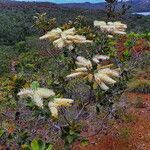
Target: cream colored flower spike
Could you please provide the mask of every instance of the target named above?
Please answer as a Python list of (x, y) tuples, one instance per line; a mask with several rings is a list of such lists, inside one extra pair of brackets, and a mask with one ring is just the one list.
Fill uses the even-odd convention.
[(107, 90), (110, 88), (107, 86), (106, 85), (101, 79), (101, 77), (100, 79), (98, 75), (97, 72), (94, 76), (96, 82), (102, 90), (108, 91)]
[(83, 72), (76, 72), (71, 74), (70, 74), (65, 77), (68, 78), (72, 78), (82, 76), (87, 74)]
[(62, 32), (63, 31), (59, 28), (55, 28), (57, 29), (54, 29), (47, 33), (41, 37), (40, 36), (41, 41), (43, 39), (55, 40), (60, 37), (60, 35)]
[(49, 108), (52, 116), (55, 118), (59, 117), (58, 116), (58, 106), (52, 102), (49, 102), (48, 105)]
[(73, 49), (75, 44), (91, 43), (93, 42), (89, 40), (86, 40), (86, 37), (81, 35), (76, 35), (75, 32), (76, 34), (75, 28), (73, 28), (66, 30), (63, 31), (59, 28), (55, 28), (57, 29), (54, 29), (47, 33), (41, 37), (39, 38), (42, 39), (48, 39), (52, 42), (53, 42), (54, 47), (61, 49), (65, 47), (66, 47), (70, 50), (72, 50)]
[(106, 60), (110, 59), (110, 57), (105, 55), (96, 55), (92, 58), (93, 62), (98, 63), (101, 61), (99, 60)]
[(113, 84), (117, 82), (111, 78), (106, 74), (102, 73), (97, 73), (98, 78), (102, 81), (109, 84)]
[(40, 96), (36, 93), (34, 93), (33, 98), (33, 100), (38, 107), (43, 108), (43, 100), (41, 96)]
[(29, 89), (21, 89), (20, 91), (17, 95), (23, 98), (30, 97), (32, 97), (33, 93), (33, 90), (28, 88)]
[(106, 22), (102, 21), (99, 21), (95, 20), (94, 22), (94, 26), (97, 27), (102, 26), (106, 26)]
[[(126, 31), (127, 25), (117, 21), (118, 22), (108, 22), (108, 23), (101, 21), (94, 21), (94, 26), (99, 27), (102, 29), (100, 30), (113, 34), (126, 34), (125, 29)], [(110, 39), (111, 38), (113, 37), (109, 35)]]
[(106, 69), (102, 69), (98, 71), (98, 73), (102, 73), (106, 74), (110, 76), (119, 77), (120, 75), (118, 74), (120, 73), (114, 70), (109, 69), (111, 68), (104, 68)]
[(75, 69), (76, 72), (83, 72), (81, 71), (85, 72), (89, 70), (85, 67), (83, 67)]
[(102, 60), (106, 60), (110, 59), (110, 57), (105, 55), (96, 55), (97, 58)]
[(49, 108), (51, 112), (51, 114), (54, 118), (58, 118), (58, 109), (55, 107), (51, 107)]
[(58, 39), (53, 42), (54, 47), (61, 49), (66, 46), (65, 45), (65, 44), (63, 39), (61, 38)]
[(115, 30), (115, 31), (112, 32), (115, 34), (119, 34), (126, 35), (126, 32), (120, 31)]
[(109, 38), (113, 38), (113, 36), (111, 35), (106, 36)]
[(127, 27), (127, 25), (125, 24), (120, 23), (122, 22), (116, 22), (118, 21), (114, 22), (114, 24), (116, 27), (117, 28), (121, 28), (122, 30), (122, 28), (126, 29)]
[(110, 68), (104, 68), (106, 69), (102, 69), (98, 71), (98, 72), (94, 74), (94, 78), (96, 82), (100, 87), (101, 88), (104, 90), (108, 90), (110, 88), (105, 84), (113, 84), (117, 82), (110, 77), (114, 77), (112, 76), (117, 77), (119, 77), (119, 73), (115, 70), (111, 70)]
[(77, 59), (76, 63), (78, 66), (87, 67), (89, 69), (93, 68), (92, 67), (92, 65), (91, 61), (81, 56), (78, 56)]
[(106, 84), (104, 82), (100, 82), (102, 83), (99, 83), (100, 88), (103, 90), (107, 91), (109, 88), (110, 87), (106, 86)]
[(63, 34), (69, 35), (73, 35), (77, 32), (76, 31), (74, 27), (72, 28), (71, 28), (67, 30), (63, 31)]
[(64, 98), (54, 98), (54, 103), (58, 105), (58, 106), (62, 106), (66, 107), (71, 106), (71, 105), (74, 101), (75, 100)]
[(53, 117), (57, 118), (58, 116), (58, 111), (59, 107), (63, 106), (62, 107), (64, 106), (65, 107), (71, 106), (71, 104), (75, 101), (71, 99), (61, 98), (54, 98), (54, 101), (53, 102), (49, 102), (48, 105), (49, 108)]
[(43, 108), (43, 98), (50, 98), (48, 97), (53, 96), (56, 94), (53, 92), (54, 91), (46, 88), (37, 88), (37, 90), (28, 89), (24, 89), (20, 90), (20, 91), (17, 95), (23, 98), (29, 97), (34, 101), (37, 106)]
[(85, 63), (85, 64), (89, 61), (87, 59), (81, 56), (78, 56), (77, 59), (78, 62)]
[(54, 96), (55, 94), (53, 90), (45, 88), (38, 88), (35, 92), (40, 96), (43, 98), (49, 98), (50, 96)]

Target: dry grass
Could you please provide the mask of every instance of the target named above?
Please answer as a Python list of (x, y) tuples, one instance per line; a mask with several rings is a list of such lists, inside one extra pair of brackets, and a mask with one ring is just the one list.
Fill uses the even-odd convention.
[(133, 81), (128, 84), (128, 91), (133, 92), (138, 92), (146, 94), (150, 93), (150, 81), (148, 80), (141, 79), (137, 79)]

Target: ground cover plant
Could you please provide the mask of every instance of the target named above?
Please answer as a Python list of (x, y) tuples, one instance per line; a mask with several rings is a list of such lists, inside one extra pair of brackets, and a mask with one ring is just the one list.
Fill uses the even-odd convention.
[[(33, 20), (32, 24), (20, 30), (23, 34), (18, 33), (18, 36), (22, 35), (24, 37), (18, 37), (14, 34), (6, 40), (8, 35), (2, 34), (0, 50), (0, 97), (0, 121), (0, 149), (30, 149), (34, 150), (69, 149), (97, 149), (100, 147), (107, 150), (109, 146), (106, 139), (116, 140), (118, 138), (119, 148), (123, 149), (124, 146), (136, 149), (144, 144), (147, 149), (150, 145), (149, 140), (141, 127), (138, 131), (143, 134), (143, 142), (139, 139), (135, 140), (134, 136), (138, 137), (135, 124), (139, 125), (141, 120), (148, 123), (149, 95), (150, 84), (149, 77), (149, 44), (150, 32), (140, 33), (128, 32), (128, 23), (117, 20), (123, 15), (121, 12), (126, 12), (129, 6), (123, 4), (121, 9), (116, 11), (115, 8), (117, 1), (112, 0), (108, 1), (107, 13), (104, 19), (99, 19), (93, 18), (92, 23), (84, 16), (80, 15), (60, 23), (57, 18), (50, 17), (47, 13), (33, 13)], [(137, 112), (144, 108), (144, 113), (141, 117)], [(116, 142), (114, 147), (110, 146), (113, 149), (118, 149)], [(130, 139), (132, 139), (136, 142), (128, 144)], [(148, 132), (150, 127), (143, 125)], [(28, 32), (34, 32), (31, 37)]]

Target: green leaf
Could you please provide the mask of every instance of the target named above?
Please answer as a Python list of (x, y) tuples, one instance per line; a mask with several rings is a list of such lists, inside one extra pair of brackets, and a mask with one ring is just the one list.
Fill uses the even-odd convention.
[(125, 50), (123, 54), (125, 58), (129, 58), (131, 55), (130, 51), (128, 50), (126, 50), (126, 52)]
[(34, 150), (41, 150), (39, 148), (38, 141), (34, 139), (31, 143), (31, 149)]
[(29, 145), (25, 144), (24, 144), (20, 146), (22, 147), (21, 148), (24, 150), (31, 150)]
[(114, 41), (112, 41), (108, 43), (112, 46), (116, 45), (116, 42)]
[(39, 150), (44, 150), (45, 148), (45, 144), (42, 140), (38, 140), (38, 142)]
[(74, 131), (70, 130), (69, 133), (70, 135), (74, 135), (76, 133)]
[(125, 42), (125, 46), (128, 47), (129, 47), (133, 46), (133, 42), (129, 40)]
[(39, 88), (39, 83), (37, 81), (33, 81), (31, 85), (31, 87), (33, 90), (37, 90), (38, 86)]
[(49, 144), (48, 148), (45, 150), (52, 150), (53, 145), (51, 144)]
[(96, 112), (99, 113), (100, 112), (100, 108), (99, 105), (96, 105)]
[(83, 139), (81, 142), (82, 147), (83, 146), (87, 146), (89, 143), (90, 142), (86, 139)]
[(74, 137), (70, 135), (69, 134), (66, 138), (69, 144), (71, 144), (73, 142), (74, 138)]
[(34, 68), (34, 65), (32, 64), (27, 64), (26, 67), (33, 68)]
[(6, 132), (2, 129), (0, 129), (0, 137), (2, 137), (2, 135)]
[(26, 107), (31, 107), (31, 108), (35, 106), (35, 103), (32, 101), (27, 101)]
[(93, 88), (94, 90), (98, 88), (98, 84), (95, 82), (94, 81)]

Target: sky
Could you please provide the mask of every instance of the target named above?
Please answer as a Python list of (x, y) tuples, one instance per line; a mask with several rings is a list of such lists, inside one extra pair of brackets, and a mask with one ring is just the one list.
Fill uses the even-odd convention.
[(20, 1), (46, 1), (56, 3), (79, 3), (82, 2), (80, 3), (85, 2), (96, 3), (103, 2), (106, 0), (17, 0)]

